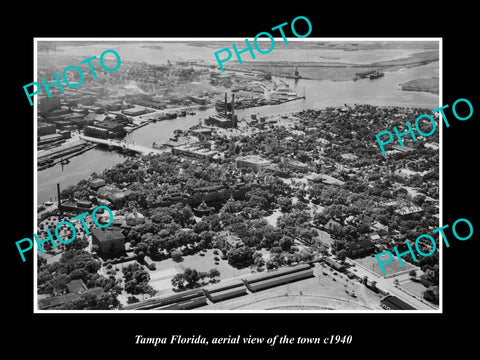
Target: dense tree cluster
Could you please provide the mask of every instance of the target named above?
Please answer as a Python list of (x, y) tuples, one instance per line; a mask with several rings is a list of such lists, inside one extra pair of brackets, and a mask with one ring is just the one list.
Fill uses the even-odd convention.
[[(220, 272), (216, 269), (212, 269), (207, 272), (200, 272), (194, 269), (186, 268), (183, 273), (176, 274), (172, 279), (171, 282), (175, 289), (180, 290), (189, 289), (197, 287), (203, 284), (204, 279), (208, 277), (210, 281), (214, 281), (218, 277), (220, 276)], [(202, 284), (200, 283), (202, 280)]]
[(121, 281), (118, 280), (112, 275), (107, 278), (97, 273), (101, 266), (99, 261), (95, 260), (90, 253), (83, 250), (72, 250), (64, 251), (59, 261), (48, 264), (44, 261), (39, 261), (38, 265), (39, 269), (37, 278), (38, 294), (60, 295), (67, 293), (67, 285), (70, 281), (78, 279), (82, 280), (88, 289), (97, 288), (102, 288), (105, 293), (97, 298), (87, 290), (80, 299), (73, 303), (67, 303), (63, 305), (62, 309), (102, 309), (116, 308), (118, 306), (117, 295), (121, 293), (122, 289), (120, 285)]
[(105, 310), (120, 309), (121, 305), (117, 298), (115, 294), (110, 292), (104, 293), (97, 295), (87, 290), (86, 292), (82, 293), (79, 299), (66, 303), (57, 309), (68, 310)]
[(37, 281), (39, 294), (61, 294), (66, 291), (67, 285), (71, 280), (80, 279), (85, 283), (88, 288), (95, 287), (100, 277), (97, 273), (101, 266), (100, 262), (94, 259), (90, 253), (82, 250), (67, 250), (62, 255), (59, 261), (48, 264), (39, 264), (39, 268)]
[(140, 294), (148, 294), (152, 296), (157, 292), (148, 284), (150, 277), (147, 271), (144, 270), (142, 266), (137, 263), (134, 263), (122, 268), (122, 272), (124, 276), (124, 280), (125, 284), (124, 287), (126, 292), (133, 295)]

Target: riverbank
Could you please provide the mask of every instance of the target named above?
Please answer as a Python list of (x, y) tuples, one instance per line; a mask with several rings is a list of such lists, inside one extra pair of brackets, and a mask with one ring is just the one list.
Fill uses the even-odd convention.
[(281, 77), (290, 77), (294, 75), (295, 68), (297, 68), (301, 77), (305, 79), (320, 80), (341, 81), (355, 80), (358, 73), (373, 71), (379, 69), (383, 71), (395, 71), (404, 68), (410, 68), (425, 65), (439, 60), (439, 55), (438, 51), (427, 51), (423, 52), (415, 53), (403, 58), (385, 61), (373, 62), (369, 64), (353, 64), (334, 62), (310, 62), (264, 61), (244, 61), (243, 64), (228, 64), (224, 67), (228, 70), (238, 70), (242, 69), (250, 71), (259, 71)]
[(431, 77), (429, 78), (420, 78), (411, 80), (404, 83), (399, 84), (402, 91), (410, 91), (423, 92), (427, 92), (435, 94), (439, 94), (439, 77)]

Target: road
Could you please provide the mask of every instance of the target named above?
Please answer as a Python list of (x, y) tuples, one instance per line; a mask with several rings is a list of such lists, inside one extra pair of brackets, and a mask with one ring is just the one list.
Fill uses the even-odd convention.
[(152, 153), (155, 154), (160, 154), (171, 151), (168, 149), (160, 149), (148, 148), (144, 146), (135, 144), (129, 144), (123, 141), (116, 140), (112, 139), (103, 139), (85, 136), (86, 135), (79, 135), (80, 139), (93, 143), (102, 144), (122, 149), (127, 149), (145, 155)]
[(439, 310), (432, 305), (426, 304), (397, 288), (394, 283), (394, 279), (406, 279), (410, 276), (408, 274), (404, 274), (397, 277), (390, 278), (386, 279), (375, 274), (361, 267), (356, 265), (352, 260), (347, 258), (346, 262), (354, 267), (349, 268), (351, 270), (356, 269), (355, 273), (361, 278), (367, 276), (371, 280), (377, 281), (377, 287), (384, 291), (387, 291), (416, 308), (420, 310)]

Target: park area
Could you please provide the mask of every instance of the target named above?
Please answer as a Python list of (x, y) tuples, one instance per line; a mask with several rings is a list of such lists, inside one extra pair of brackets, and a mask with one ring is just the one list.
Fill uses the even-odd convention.
[[(253, 271), (249, 268), (237, 269), (228, 264), (228, 260), (221, 260), (221, 251), (218, 251), (218, 255), (214, 254), (214, 250), (210, 249), (208, 250), (194, 255), (184, 256), (181, 261), (177, 262), (170, 258), (160, 261), (153, 261), (146, 257), (148, 263), (155, 263), (156, 269), (153, 271), (147, 270), (150, 275), (150, 280), (149, 284), (156, 290), (158, 291), (157, 295), (172, 291), (171, 279), (178, 273), (183, 273), (186, 268), (194, 269), (200, 272), (207, 272), (212, 269), (217, 269), (220, 273), (219, 279), (224, 280), (251, 273)], [(216, 261), (218, 265), (215, 264)]]
[[(383, 276), (390, 276), (397, 273), (417, 268), (415, 266), (403, 260), (403, 268), (395, 257), (391, 262), (383, 265), (385, 273), (384, 275), (381, 270), (379, 264), (375, 255), (371, 255), (366, 257), (352, 260), (356, 264), (372, 272), (381, 277)], [(379, 256), (380, 262), (386, 262), (388, 259), (388, 253), (383, 255)]]

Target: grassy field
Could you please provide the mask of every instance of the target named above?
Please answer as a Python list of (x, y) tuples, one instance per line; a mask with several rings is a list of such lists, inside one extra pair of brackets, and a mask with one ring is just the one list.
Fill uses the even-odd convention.
[(404, 289), (420, 298), (422, 298), (422, 293), (427, 289), (420, 283), (415, 282), (411, 281), (409, 281), (407, 282), (401, 283), (399, 286)]
[(399, 85), (403, 91), (409, 91), (428, 92), (436, 94), (439, 94), (439, 77), (431, 77), (429, 78), (424, 78), (414, 79), (401, 84)]
[[(194, 269), (200, 272), (207, 272), (211, 269), (217, 269), (220, 273), (220, 279), (223, 280), (239, 276), (239, 275), (250, 274), (252, 270), (249, 268), (237, 269), (229, 265), (227, 260), (222, 260), (220, 250), (218, 255), (214, 254), (212, 249), (208, 249), (202, 257), (199, 253), (193, 255), (185, 256), (181, 262), (176, 262), (169, 258), (162, 261), (154, 261), (148, 260), (156, 265), (156, 270), (153, 271), (147, 270), (151, 276), (150, 285), (155, 289), (162, 292), (172, 289), (171, 280), (177, 273), (183, 273), (186, 268)], [(219, 257), (218, 265), (215, 265), (215, 257)]]

